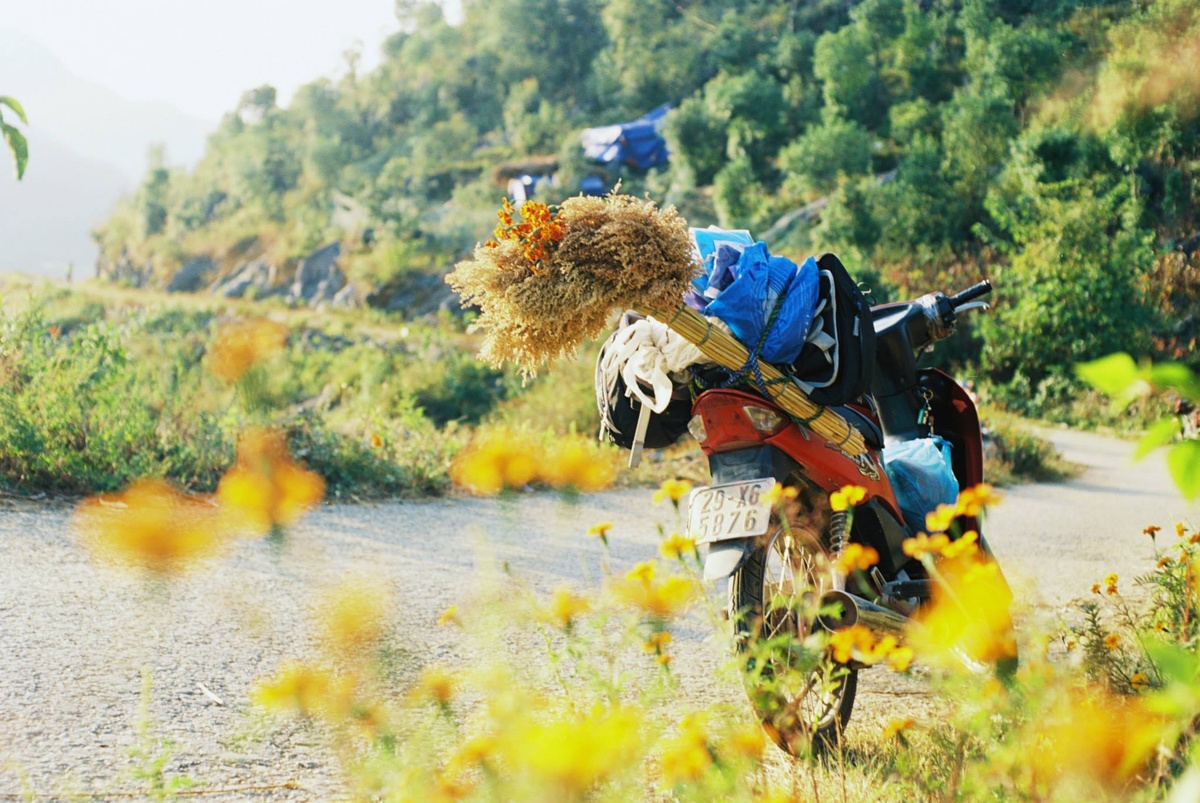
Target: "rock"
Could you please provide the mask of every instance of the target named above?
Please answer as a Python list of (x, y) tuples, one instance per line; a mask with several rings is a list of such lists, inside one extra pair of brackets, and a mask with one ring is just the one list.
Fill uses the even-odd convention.
[(345, 284), (345, 278), (336, 264), (341, 251), (341, 243), (333, 243), (315, 251), (300, 262), (287, 297), (290, 302), (297, 302), (312, 305), (331, 300)]
[(409, 273), (391, 281), (366, 298), (366, 302), (369, 306), (403, 313), (405, 317), (411, 319), (435, 314), (442, 310), (457, 312), (461, 310), (460, 298), (446, 285), (443, 273)]
[(329, 303), (333, 307), (349, 308), (358, 306), (358, 301), (357, 294), (353, 285), (348, 283), (333, 296)]
[(275, 287), (277, 276), (277, 267), (260, 258), (244, 264), (229, 276), (217, 282), (210, 289), (211, 293), (229, 298), (243, 298), (252, 288), (255, 292), (255, 297), (259, 298), (282, 293), (283, 287)]
[(197, 292), (206, 284), (215, 266), (212, 260), (207, 257), (198, 257), (188, 261), (173, 275), (165, 288), (167, 292)]

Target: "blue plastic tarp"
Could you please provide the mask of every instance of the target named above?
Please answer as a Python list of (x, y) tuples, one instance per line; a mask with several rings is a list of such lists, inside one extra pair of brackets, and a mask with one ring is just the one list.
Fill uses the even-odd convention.
[(759, 356), (768, 363), (789, 364), (796, 360), (806, 340), (815, 311), (819, 287), (819, 269), (811, 257), (799, 266), (785, 257), (771, 255), (762, 241), (741, 248), (720, 244), (708, 280), (708, 290), (718, 290), (716, 297), (702, 310), (704, 315), (722, 320), (740, 341), (753, 351), (761, 342)]
[(662, 123), (666, 115), (672, 108), (671, 104), (666, 104), (631, 122), (585, 129), (581, 137), (585, 155), (597, 162), (605, 164), (627, 164), (640, 169), (646, 169), (668, 163), (668, 153), (666, 143), (660, 133)]

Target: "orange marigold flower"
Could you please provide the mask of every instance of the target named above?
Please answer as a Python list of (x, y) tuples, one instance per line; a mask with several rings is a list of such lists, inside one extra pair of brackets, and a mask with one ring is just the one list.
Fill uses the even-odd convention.
[(899, 718), (891, 720), (883, 730), (882, 737), (885, 741), (897, 736), (903, 731), (913, 726), (915, 721), (910, 718)]
[(972, 557), (979, 553), (978, 540), (978, 531), (971, 530), (964, 534), (958, 539), (950, 542), (941, 549), (941, 556), (950, 560), (965, 556)]
[(1164, 568), (1172, 564), (1172, 559), (1168, 556), (1163, 556), (1157, 561), (1156, 566), (1158, 568)]
[(856, 570), (865, 571), (879, 562), (879, 554), (875, 548), (857, 543), (850, 543), (844, 547), (835, 564), (836, 569), (843, 575), (847, 575)]
[(245, 432), (239, 440), (237, 462), (222, 478), (218, 486), (217, 497), (232, 523), (260, 535), (268, 534), (277, 528), (292, 525), (324, 497), (324, 479), (289, 459), (285, 435), (277, 430), (252, 429)]
[(1144, 673), (1136, 672), (1130, 678), (1130, 686), (1136, 691), (1142, 691), (1149, 687), (1150, 683), (1148, 678)]
[(939, 533), (948, 530), (959, 512), (955, 505), (943, 504), (939, 504), (935, 510), (926, 515), (926, 529), (933, 533)]
[(1176, 522), (1175, 527), (1177, 537), (1182, 538), (1186, 532), (1186, 528), (1183, 522)]
[(1106, 636), (1103, 643), (1105, 648), (1111, 651), (1115, 650), (1119, 647), (1120, 640), (1119, 636), (1114, 633)]
[(1160, 530), (1161, 532), (1161, 527), (1153, 525), (1146, 527), (1143, 531), (1143, 533), (1149, 536), (1153, 539)]
[(264, 319), (255, 319), (225, 326), (208, 350), (206, 363), (210, 371), (221, 379), (232, 384), (238, 382), (256, 363), (287, 345), (288, 329), (284, 324)]
[(920, 532), (916, 537), (907, 539), (902, 543), (902, 548), (905, 555), (921, 560), (928, 556), (937, 556), (949, 543), (949, 538), (944, 534), (929, 536)]
[(1098, 582), (1091, 587), (1091, 593), (1097, 594), (1101, 594), (1101, 586)]
[(861, 486), (853, 485), (847, 485), (834, 492), (830, 495), (830, 508), (835, 512), (845, 511), (852, 507), (862, 503), (867, 498), (867, 490)]

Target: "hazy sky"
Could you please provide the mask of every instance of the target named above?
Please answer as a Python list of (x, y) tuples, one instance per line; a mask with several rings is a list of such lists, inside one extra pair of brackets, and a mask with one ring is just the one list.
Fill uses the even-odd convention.
[(213, 121), (234, 107), (243, 90), (268, 83), (277, 87), (285, 101), (298, 86), (319, 77), (341, 74), (346, 67), (342, 53), (359, 42), (363, 50), (363, 69), (378, 64), (378, 45), (397, 28), (393, 0), (29, 0), (19, 3), (1, 2), (0, 23), (35, 39), (55, 53), (74, 72), (107, 87), (132, 100), (164, 100), (191, 114)]

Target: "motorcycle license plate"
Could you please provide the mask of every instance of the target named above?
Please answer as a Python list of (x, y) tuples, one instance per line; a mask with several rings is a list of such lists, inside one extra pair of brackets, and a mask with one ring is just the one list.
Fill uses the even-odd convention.
[(749, 481), (729, 483), (696, 489), (689, 499), (688, 533), (698, 544), (716, 541), (752, 537), (766, 533), (769, 527), (771, 505), (765, 493), (775, 485), (773, 477)]

